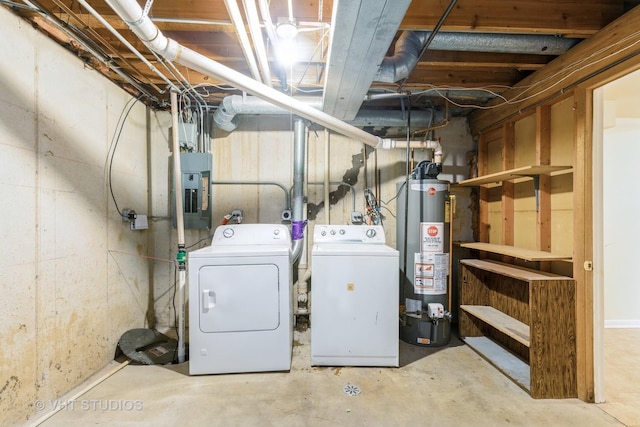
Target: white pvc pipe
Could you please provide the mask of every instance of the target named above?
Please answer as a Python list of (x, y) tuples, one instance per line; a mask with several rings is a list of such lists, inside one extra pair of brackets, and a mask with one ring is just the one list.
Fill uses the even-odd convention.
[[(182, 177), (180, 157), (178, 107), (177, 96), (177, 92), (173, 90), (170, 92), (172, 123), (173, 160), (176, 202), (176, 217), (178, 240), (178, 251), (183, 250), (185, 245), (182, 188)], [(178, 299), (177, 305), (179, 312), (177, 313), (178, 321), (177, 329), (178, 333), (178, 363), (183, 363), (185, 360), (185, 316), (184, 291), (186, 279), (186, 274), (183, 264), (179, 270), (179, 277), (177, 293)]]
[(260, 21), (255, 1), (253, 0), (243, 0), (243, 3), (248, 24), (254, 47), (260, 68), (263, 83), (268, 86), (272, 87), (270, 70), (264, 40), (260, 26)]
[(383, 143), (383, 139), (346, 123), (278, 91), (181, 45), (175, 41), (164, 36), (148, 17), (143, 16), (142, 9), (135, 0), (106, 0), (115, 12), (128, 24), (130, 28), (149, 48), (158, 53), (170, 61), (174, 61), (213, 78), (221, 80), (237, 88), (266, 100), (282, 108), (289, 110), (302, 117), (308, 119), (348, 137), (362, 142), (373, 147), (377, 147)]
[[(438, 156), (441, 160), (443, 154), (442, 147), (440, 142), (436, 140), (414, 140), (409, 142), (409, 147), (416, 149), (434, 149), (434, 156), (437, 160)], [(388, 149), (403, 148), (407, 148), (407, 140), (397, 140), (385, 139), (381, 147), (379, 148)], [(438, 161), (435, 162), (439, 163)]]
[(254, 79), (259, 80), (260, 76), (259, 70), (249, 40), (239, 8), (236, 0), (225, 0), (225, 4), (228, 12), (235, 27), (237, 35), (238, 35), (243, 52), (247, 61), (252, 75)]
[(172, 89), (179, 90), (177, 86), (172, 82), (150, 62), (114, 28), (94, 9), (84, 0), (78, 0), (79, 3), (113, 35), (125, 46), (152, 71), (168, 84)]
[(330, 160), (330, 133), (326, 128), (324, 134), (325, 138), (325, 161), (324, 184), (324, 212), (325, 224), (330, 225)]

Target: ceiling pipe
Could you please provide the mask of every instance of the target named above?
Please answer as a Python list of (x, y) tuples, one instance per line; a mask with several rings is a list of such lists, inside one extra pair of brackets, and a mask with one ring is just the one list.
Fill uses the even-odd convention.
[[(434, 50), (524, 54), (553, 55), (558, 56), (563, 54), (576, 44), (579, 40), (546, 35), (503, 34), (440, 32), (433, 37), (430, 43), (430, 49)], [(395, 47), (395, 54), (389, 57), (385, 57), (376, 74), (375, 81), (391, 83), (407, 78), (418, 62), (424, 47), (432, 32), (412, 31), (405, 31), (400, 36)]]
[[(224, 0), (225, 5), (233, 23), (240, 42), (241, 47), (250, 69), (251, 74), (255, 80), (260, 80), (260, 74), (257, 63), (252, 50), (251, 46), (237, 2), (237, 0)], [(109, 5), (113, 8), (109, 0), (106, 0)], [(126, 21), (124, 17), (121, 14), (121, 18)], [(119, 0), (113, 0), (117, 4)], [(132, 30), (131, 25), (129, 25)]]
[[(282, 108), (256, 97), (235, 95), (225, 97), (214, 114), (213, 119), (217, 127), (230, 133), (238, 127), (238, 115), (243, 114), (257, 115), (262, 114), (291, 114), (291, 110)], [(359, 127), (406, 127), (406, 116), (402, 111), (371, 110), (361, 110), (353, 120), (347, 122), (352, 125)], [(412, 111), (412, 122), (417, 127), (430, 126), (434, 122), (438, 123), (446, 119), (446, 114), (440, 110), (433, 110), (433, 116), (430, 110)], [(305, 97), (295, 99), (320, 111), (323, 104), (321, 97)]]
[(277, 50), (277, 46), (279, 39), (277, 38), (275, 25), (273, 23), (270, 13), (269, 7), (268, 0), (258, 0), (258, 5), (260, 10), (260, 14), (266, 30), (268, 38), (273, 46), (274, 50)]
[[(130, 43), (122, 36), (94, 9), (84, 0), (78, 0), (79, 4), (81, 5), (95, 18), (114, 36), (125, 46), (153, 72), (163, 80), (164, 80), (171, 89), (178, 90), (180, 89), (162, 73), (150, 62)], [(160, 89), (159, 92), (163, 92)]]
[(260, 72), (262, 77), (262, 82), (267, 86), (272, 87), (270, 69), (260, 23), (255, 1), (253, 0), (243, 0), (243, 3), (248, 24), (254, 47), (260, 68)]
[(458, 0), (451, 0), (450, 4), (442, 15), (431, 33), (425, 42), (422, 47), (419, 56), (418, 54), (418, 59), (422, 57), (431, 44), (433, 40), (440, 30), (446, 19), (452, 10)]
[(111, 7), (148, 48), (158, 53), (168, 60), (177, 62), (194, 70), (213, 78), (218, 79), (239, 89), (259, 97), (300, 116), (326, 127), (336, 132), (374, 147), (382, 144), (383, 139), (355, 127), (280, 92), (190, 49), (163, 35), (157, 27), (149, 18), (143, 15), (142, 9), (135, 0), (105, 0)]
[[(257, 97), (236, 95), (231, 95), (224, 98), (218, 107), (214, 114), (213, 119), (217, 127), (230, 133), (237, 128), (239, 114), (250, 114), (254, 115), (261, 114), (290, 114), (292, 110), (281, 108), (269, 102)], [(308, 97), (306, 98), (295, 98), (302, 102), (318, 110), (322, 108), (322, 97)]]

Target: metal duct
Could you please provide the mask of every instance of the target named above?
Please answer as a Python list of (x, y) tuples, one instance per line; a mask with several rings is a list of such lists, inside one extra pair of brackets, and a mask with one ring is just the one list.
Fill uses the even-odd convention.
[[(224, 98), (218, 107), (213, 118), (217, 127), (230, 133), (237, 128), (238, 114), (288, 114), (293, 113), (291, 109), (287, 110), (277, 106), (269, 102), (257, 97), (235, 95), (231, 95)], [(306, 98), (299, 98), (300, 101), (318, 110), (322, 108), (322, 97), (308, 97)]]
[(294, 145), (293, 186), (292, 211), (292, 218), (291, 222), (292, 226), (292, 246), (290, 250), (290, 259), (292, 265), (298, 258), (303, 249), (304, 237), (304, 229), (307, 222), (304, 218), (304, 196), (305, 158), (305, 145), (306, 145), (305, 132), (306, 128), (303, 119), (297, 118), (294, 124)]
[[(214, 121), (217, 127), (230, 133), (237, 128), (238, 119), (237, 115), (242, 114), (292, 114), (291, 110), (282, 108), (256, 97), (231, 95), (224, 98), (214, 115)], [(390, 111), (384, 110), (361, 110), (354, 119), (346, 122), (357, 127), (406, 127), (406, 114), (396, 110)], [(421, 110), (412, 112), (411, 122), (415, 127), (428, 127), (446, 120), (446, 113), (441, 110)], [(307, 97), (298, 99), (299, 101), (319, 110), (322, 108), (322, 97)]]
[[(440, 32), (433, 39), (430, 45), (431, 50), (462, 51), (525, 54), (550, 55), (557, 56), (563, 54), (580, 41), (578, 40), (546, 35), (505, 34)], [(418, 62), (421, 50), (432, 32), (404, 31), (398, 40), (395, 47), (395, 54), (390, 57), (385, 57), (378, 71), (374, 81), (392, 83), (407, 78)]]

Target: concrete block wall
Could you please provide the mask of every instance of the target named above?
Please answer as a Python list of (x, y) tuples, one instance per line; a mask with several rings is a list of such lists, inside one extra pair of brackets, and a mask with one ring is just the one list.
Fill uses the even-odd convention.
[[(108, 156), (121, 113), (133, 98), (72, 55), (4, 9), (0, 8), (0, 146), (0, 237), (3, 243), (0, 247), (0, 337), (0, 424), (21, 425), (38, 416), (35, 401), (52, 402), (111, 361), (119, 338), (127, 329), (144, 326), (149, 311), (153, 312), (153, 304), (148, 302), (149, 266), (146, 259), (148, 232), (131, 232), (115, 210), (107, 185)], [(144, 212), (148, 204), (147, 141), (146, 107), (137, 102), (127, 117), (113, 162), (113, 188), (119, 205)]]

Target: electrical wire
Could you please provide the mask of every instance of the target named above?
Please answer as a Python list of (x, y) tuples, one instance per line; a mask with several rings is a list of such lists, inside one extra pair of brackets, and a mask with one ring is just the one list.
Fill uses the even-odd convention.
[[(123, 215), (122, 211), (120, 210), (114, 194), (112, 182), (112, 168), (115, 155), (125, 122), (132, 108), (142, 97), (142, 95), (137, 98), (131, 99), (125, 104), (118, 120), (110, 146), (108, 154), (108, 183), (111, 196), (118, 214), (122, 217)], [(126, 106), (130, 103), (130, 106)]]
[(367, 188), (364, 191), (364, 196), (366, 205), (365, 208), (365, 215), (368, 215), (370, 225), (382, 225), (382, 217), (380, 211), (380, 207), (376, 198), (372, 191)]
[(207, 236), (190, 245), (185, 247), (185, 249), (189, 249), (195, 246), (208, 239), (211, 239), (213, 236), (213, 234), (211, 234)]

